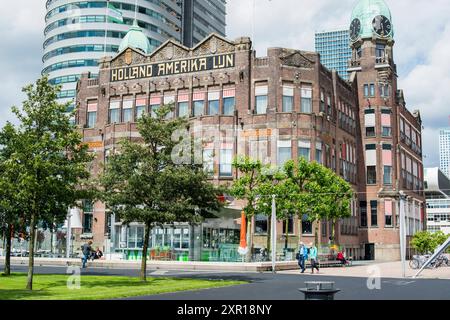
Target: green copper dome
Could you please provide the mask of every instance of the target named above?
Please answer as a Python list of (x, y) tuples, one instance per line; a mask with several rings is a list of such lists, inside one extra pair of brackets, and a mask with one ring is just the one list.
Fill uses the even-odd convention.
[(141, 50), (142, 51), (147, 54), (151, 52), (151, 46), (149, 40), (143, 32), (141, 28), (137, 24), (136, 19), (126, 35), (123, 39), (119, 47), (119, 52), (120, 52), (129, 47)]
[(359, 38), (365, 39), (366, 38), (370, 38), (374, 35), (378, 37), (393, 39), (394, 35), (394, 30), (392, 22), (392, 16), (389, 8), (384, 0), (360, 0), (353, 10), (351, 19), (350, 34), (353, 41), (357, 40)]

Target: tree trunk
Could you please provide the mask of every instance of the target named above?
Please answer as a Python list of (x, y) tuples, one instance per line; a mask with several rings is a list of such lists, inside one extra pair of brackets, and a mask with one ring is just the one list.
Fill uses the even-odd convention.
[(34, 262), (34, 254), (35, 244), (36, 232), (35, 228), (36, 222), (36, 214), (37, 213), (33, 212), (31, 217), (30, 226), (29, 248), (29, 257), (28, 274), (26, 290), (32, 290), (33, 284)]
[(149, 241), (151, 226), (151, 224), (147, 222), (145, 225), (144, 238), (142, 254), (141, 266), (140, 275), (140, 280), (142, 281), (146, 281), (146, 272), (147, 260), (147, 256)]
[(11, 239), (13, 231), (13, 227), (12, 224), (8, 224), (8, 226), (5, 237), (6, 237), (6, 243), (5, 250), (6, 248), (5, 255), (5, 259), (4, 274), (5, 276), (9, 276), (11, 271)]
[(270, 215), (267, 220), (267, 241), (266, 245), (267, 249), (267, 253), (270, 257), (271, 253), (271, 238), (272, 232), (271, 227), (271, 215)]
[(335, 237), (335, 229), (336, 223), (335, 219), (332, 219), (331, 235), (331, 245), (335, 245), (336, 244)]
[(316, 223), (315, 228), (315, 246), (318, 247), (319, 239), (318, 229), (319, 229), (320, 220), (319, 219)]
[(288, 245), (288, 238), (289, 234), (288, 230), (289, 224), (289, 219), (286, 219), (285, 226), (285, 251), (287, 255)]
[(253, 228), (252, 230), (253, 222), (253, 217), (251, 217), (247, 219), (247, 243), (248, 251), (246, 255), (246, 262), (250, 262), (252, 261), (253, 237), (253, 232), (252, 234)]

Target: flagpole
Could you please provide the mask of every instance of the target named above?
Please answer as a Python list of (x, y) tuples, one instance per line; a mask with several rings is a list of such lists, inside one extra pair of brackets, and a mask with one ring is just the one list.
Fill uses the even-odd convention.
[(109, 0), (106, 0), (105, 17), (105, 29), (104, 46), (104, 57), (106, 57), (106, 51), (107, 41), (108, 23), (108, 19), (109, 15), (108, 14), (108, 10)]
[(135, 14), (134, 19), (136, 22), (137, 24), (137, 18), (138, 4), (138, 0), (135, 0)]

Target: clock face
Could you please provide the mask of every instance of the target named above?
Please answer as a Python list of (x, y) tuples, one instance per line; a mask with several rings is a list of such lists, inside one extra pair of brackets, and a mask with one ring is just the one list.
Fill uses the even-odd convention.
[(355, 18), (351, 23), (350, 28), (350, 36), (351, 40), (356, 40), (358, 37), (361, 31), (361, 23), (359, 19)]
[(374, 18), (372, 23), (373, 25), (373, 30), (380, 36), (385, 37), (391, 34), (392, 28), (392, 26), (390, 20), (386, 17), (382, 15), (379, 15)]

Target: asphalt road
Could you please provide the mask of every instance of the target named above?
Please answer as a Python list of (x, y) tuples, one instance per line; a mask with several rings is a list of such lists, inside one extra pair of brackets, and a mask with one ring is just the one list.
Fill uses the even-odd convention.
[[(381, 288), (370, 290), (367, 285), (368, 278), (330, 276), (303, 274), (296, 274), (246, 273), (175, 271), (148, 270), (149, 276), (160, 277), (177, 277), (211, 279), (228, 279), (249, 281), (249, 283), (237, 286), (196, 291), (189, 291), (133, 298), (127, 300), (303, 300), (304, 296), (298, 289), (304, 287), (304, 281), (335, 281), (335, 287), (342, 290), (334, 296), (336, 300), (450, 300), (450, 280), (426, 279), (380, 279)], [(122, 269), (113, 269), (90, 268), (82, 271), (82, 274), (91, 275), (107, 275), (138, 276), (138, 270)], [(49, 274), (66, 274), (66, 267), (43, 266), (34, 268), (36, 273)], [(12, 272), (26, 272), (26, 266), (12, 266)], [(4, 267), (0, 266), (0, 271)]]

